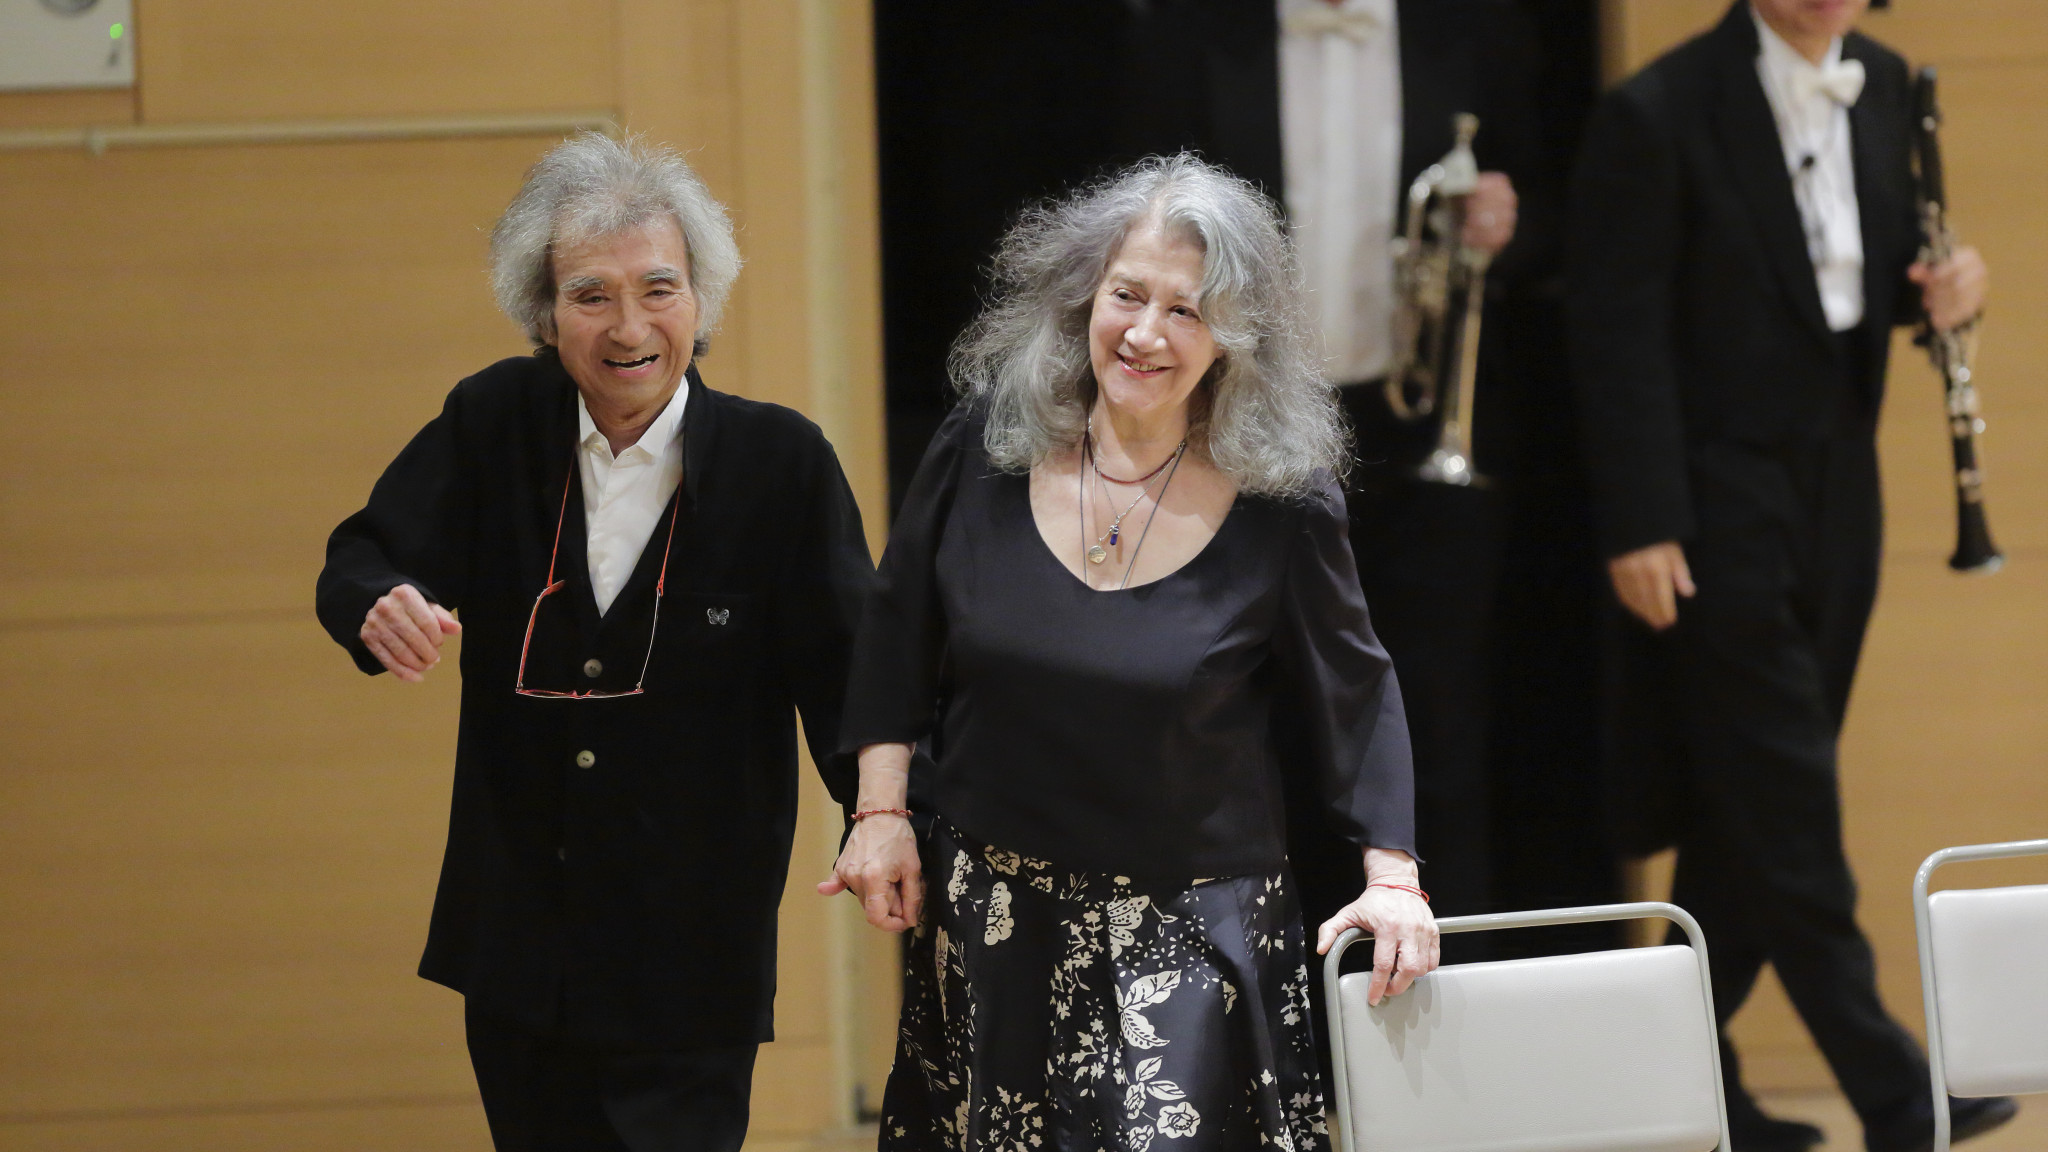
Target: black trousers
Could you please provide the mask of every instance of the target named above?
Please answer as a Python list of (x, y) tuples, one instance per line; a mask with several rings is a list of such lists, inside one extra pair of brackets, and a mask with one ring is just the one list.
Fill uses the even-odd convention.
[(500, 1152), (737, 1152), (748, 1126), (751, 1082), (758, 1045), (671, 1052), (612, 1052), (536, 1033), (521, 1024), (471, 1005), (464, 1011), (468, 1045), (495, 1148)]
[[(1695, 450), (1690, 463), (1698, 532), (1684, 547), (1699, 593), (1680, 605), (1679, 621), (1665, 640), (1680, 765), (1681, 826), (1674, 901), (1697, 917), (1708, 941), (1717, 1013), (1724, 1024), (1740, 1008), (1768, 960), (1856, 1111), (1865, 1119), (1890, 1114), (1926, 1092), (1927, 1070), (1917, 1044), (1885, 1011), (1877, 994), (1873, 952), (1854, 919), (1856, 890), (1843, 845), (1835, 751), (1876, 590), (1881, 542), (1881, 511), (1873, 421), (1848, 401), (1833, 433), (1783, 450), (1719, 444)], [(1739, 1063), (1723, 1029), (1722, 1060), (1732, 1116), (1754, 1108), (1740, 1085)]]

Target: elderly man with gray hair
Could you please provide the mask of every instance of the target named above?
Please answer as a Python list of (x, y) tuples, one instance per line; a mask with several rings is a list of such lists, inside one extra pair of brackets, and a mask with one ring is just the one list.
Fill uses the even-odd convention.
[(796, 713), (834, 796), (853, 798), (854, 766), (834, 752), (852, 634), (873, 573), (857, 508), (832, 448), (814, 425), (790, 410), (710, 391), (694, 367), (741, 265), (728, 217), (676, 155), (586, 134), (555, 147), (536, 166), (492, 234), (491, 258), (497, 301), (537, 347), (466, 378), (378, 480), (367, 505), (334, 530), (318, 587), (319, 619), (363, 670), (417, 683), (438, 665), (446, 639), (461, 633), (462, 700), (449, 837), (420, 975), (465, 995), (468, 1044), (494, 1141), (499, 1149), (738, 1149), (744, 1136), (756, 1047), (771, 1038), (777, 923), (797, 808)]

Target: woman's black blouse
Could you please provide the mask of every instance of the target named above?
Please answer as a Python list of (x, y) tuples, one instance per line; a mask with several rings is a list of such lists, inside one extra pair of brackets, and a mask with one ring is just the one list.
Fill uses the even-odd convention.
[(1281, 774), (1296, 773), (1327, 802), (1336, 828), (1360, 844), (1414, 850), (1411, 754), (1400, 695), (1388, 657), (1373, 634), (1349, 547), (1343, 496), (1333, 481), (1293, 502), (1240, 495), (1207, 548), (1162, 580), (1121, 591), (1090, 589), (1050, 553), (1031, 514), (1028, 475), (997, 471), (981, 447), (982, 423), (961, 407), (941, 427), (906, 495), (857, 635), (840, 748), (930, 739), (936, 775), (912, 789), (956, 826), (989, 843), (1073, 867), (1165, 880), (1237, 875), (1278, 868), (1287, 853)]

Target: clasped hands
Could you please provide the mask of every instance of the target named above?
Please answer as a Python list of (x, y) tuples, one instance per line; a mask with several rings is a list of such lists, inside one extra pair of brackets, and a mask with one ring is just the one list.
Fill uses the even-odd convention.
[[(919, 924), (925, 891), (916, 835), (908, 820), (896, 814), (878, 814), (856, 821), (837, 859), (832, 877), (816, 886), (820, 894), (827, 897), (850, 890), (860, 899), (866, 920), (876, 928), (898, 933)], [(908, 743), (868, 744), (859, 753), (859, 791), (855, 810), (879, 812), (907, 808), (908, 776), (913, 749)]]

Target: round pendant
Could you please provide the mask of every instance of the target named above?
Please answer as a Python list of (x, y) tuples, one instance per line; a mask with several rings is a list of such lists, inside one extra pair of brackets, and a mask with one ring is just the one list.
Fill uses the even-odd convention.
[(1089, 562), (1093, 564), (1103, 564), (1107, 558), (1107, 552), (1101, 545), (1097, 544), (1089, 548), (1086, 554)]

